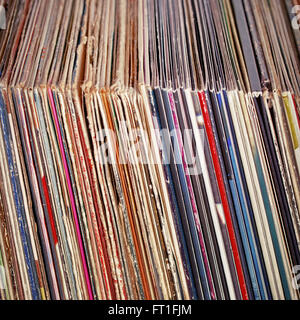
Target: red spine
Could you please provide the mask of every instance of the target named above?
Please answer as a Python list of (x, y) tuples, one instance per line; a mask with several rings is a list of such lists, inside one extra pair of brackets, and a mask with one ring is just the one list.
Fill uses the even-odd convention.
[(42, 179), (42, 184), (45, 196), (46, 204), (49, 216), (51, 227), (52, 232), (55, 245), (58, 243), (58, 239), (57, 235), (56, 230), (54, 219), (51, 205), (50, 200), (48, 189), (45, 176)]
[(293, 102), (297, 118), (297, 120), (299, 128), (300, 130), (300, 122), (299, 113), (297, 107), (297, 105), (295, 100), (295, 96), (293, 93), (292, 98)]

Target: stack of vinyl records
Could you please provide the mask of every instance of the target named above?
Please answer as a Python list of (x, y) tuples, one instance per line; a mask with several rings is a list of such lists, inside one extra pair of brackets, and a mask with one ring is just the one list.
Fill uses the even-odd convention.
[(0, 0), (0, 295), (0, 299), (120, 299), (279, 300), (300, 298), (300, 125), (299, 0), (142, 0)]

